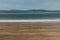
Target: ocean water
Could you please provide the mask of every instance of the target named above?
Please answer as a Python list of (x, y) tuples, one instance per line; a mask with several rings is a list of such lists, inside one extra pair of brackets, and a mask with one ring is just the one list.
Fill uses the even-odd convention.
[(60, 19), (60, 12), (25, 12), (27, 13), (24, 12), (22, 13), (0, 13), (0, 19)]

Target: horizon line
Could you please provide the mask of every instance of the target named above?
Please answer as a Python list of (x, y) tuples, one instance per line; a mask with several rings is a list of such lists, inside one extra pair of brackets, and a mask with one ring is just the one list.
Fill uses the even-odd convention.
[(54, 11), (58, 11), (60, 10), (55, 10), (43, 9), (0, 9), (1, 10), (45, 10)]

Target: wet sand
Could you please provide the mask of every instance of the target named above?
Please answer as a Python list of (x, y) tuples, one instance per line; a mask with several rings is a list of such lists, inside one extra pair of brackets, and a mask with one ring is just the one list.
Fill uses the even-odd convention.
[(55, 23), (48, 23), (50, 24), (46, 23), (43, 24), (39, 23), (34, 23), (36, 24), (32, 23), (33, 24), (29, 23), (31, 24), (26, 23), (28, 24), (20, 23), (0, 23), (0, 40), (60, 40), (60, 23), (56, 24), (57, 23), (53, 24)]

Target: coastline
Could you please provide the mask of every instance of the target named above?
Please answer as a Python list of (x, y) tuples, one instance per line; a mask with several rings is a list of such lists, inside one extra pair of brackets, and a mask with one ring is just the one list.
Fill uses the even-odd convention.
[(9, 19), (5, 20), (7, 19), (1, 20), (0, 18), (0, 22), (15, 22), (26, 23), (60, 23), (60, 19), (28, 19), (20, 20), (16, 20), (10, 19), (12, 20)]
[(0, 20), (0, 40), (48, 40), (46, 39), (51, 40), (59, 40), (60, 38), (60, 19), (29, 19), (27, 20)]

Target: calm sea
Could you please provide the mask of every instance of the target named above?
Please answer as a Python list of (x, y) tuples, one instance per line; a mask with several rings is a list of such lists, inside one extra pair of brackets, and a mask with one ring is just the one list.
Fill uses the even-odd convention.
[(60, 19), (60, 12), (40, 12), (36, 13), (38, 12), (34, 13), (30, 12), (32, 13), (0, 13), (0, 19)]

